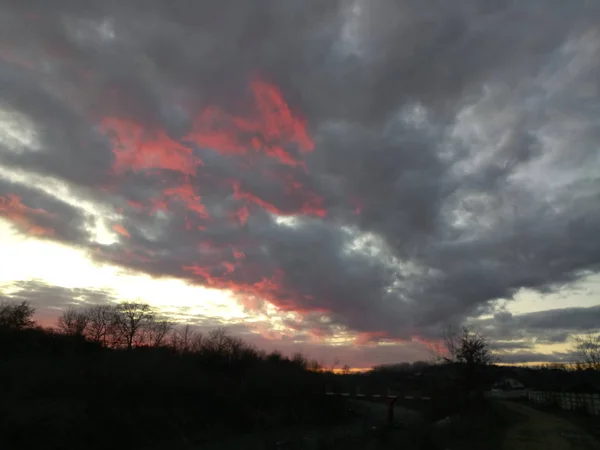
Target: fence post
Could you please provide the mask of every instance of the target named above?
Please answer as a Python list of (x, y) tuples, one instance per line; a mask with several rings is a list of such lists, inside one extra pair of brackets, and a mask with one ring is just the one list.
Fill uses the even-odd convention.
[(393, 426), (394, 418), (394, 405), (398, 397), (393, 397), (389, 403), (388, 404), (388, 424), (390, 427)]

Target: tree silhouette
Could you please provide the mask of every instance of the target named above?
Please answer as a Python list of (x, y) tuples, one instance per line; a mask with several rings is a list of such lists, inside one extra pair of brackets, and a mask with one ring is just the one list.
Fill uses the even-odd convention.
[(171, 333), (173, 329), (173, 323), (165, 319), (161, 319), (157, 320), (153, 320), (149, 321), (147, 325), (146, 340), (146, 344), (152, 347), (160, 347), (167, 340), (169, 333)]
[(107, 347), (114, 345), (113, 339), (114, 341), (116, 326), (115, 322), (116, 312), (116, 305), (95, 305), (86, 309), (85, 312), (88, 318), (88, 324), (86, 330), (86, 336), (90, 341), (102, 344)]
[(577, 352), (581, 355), (582, 360), (579, 364), (583, 369), (588, 369), (600, 370), (600, 334), (596, 335), (592, 334), (575, 337), (576, 347)]
[(26, 301), (17, 304), (5, 303), (0, 304), (0, 330), (14, 331), (32, 327), (36, 324), (32, 318), (36, 310)]
[(485, 382), (481, 375), (484, 371), (484, 367), (490, 365), (494, 360), (489, 344), (484, 336), (468, 327), (463, 327), (459, 329), (451, 328), (447, 328), (444, 333), (443, 342), (442, 347), (438, 349), (437, 359), (442, 362), (452, 366), (456, 369), (456, 380), (462, 389), (465, 396), (468, 397)]
[(80, 311), (74, 308), (69, 308), (62, 313), (58, 320), (58, 327), (61, 332), (68, 335), (79, 336), (84, 336), (90, 321), (86, 311)]
[(114, 325), (117, 333), (116, 340), (127, 349), (130, 350), (135, 346), (139, 346), (144, 344), (150, 327), (154, 320), (155, 315), (151, 307), (147, 304), (136, 302), (124, 302), (117, 305), (115, 312)]

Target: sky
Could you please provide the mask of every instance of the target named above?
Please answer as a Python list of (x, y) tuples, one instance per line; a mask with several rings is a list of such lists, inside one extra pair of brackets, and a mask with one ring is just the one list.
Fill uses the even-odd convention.
[(573, 361), (572, 336), (600, 329), (600, 3), (586, 0), (327, 0), (223, 0), (219, 2), (172, 0), (0, 0), (0, 298), (5, 301), (30, 301), (37, 309), (37, 321), (51, 327), (62, 310), (71, 306), (131, 300), (147, 302), (175, 321), (209, 329), (220, 326), (267, 350), (299, 351), (324, 362), (360, 367), (430, 358), (430, 347), (449, 325), (468, 324), (486, 335), (503, 361), (515, 363)]

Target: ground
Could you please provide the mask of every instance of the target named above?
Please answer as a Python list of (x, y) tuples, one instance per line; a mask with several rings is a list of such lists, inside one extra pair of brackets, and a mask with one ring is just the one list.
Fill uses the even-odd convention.
[[(361, 415), (345, 425), (322, 430), (288, 429), (269, 435), (246, 436), (222, 440), (212, 446), (202, 447), (211, 450), (247, 449), (252, 450), (326, 450), (342, 448), (348, 450), (389, 450), (401, 448), (407, 450), (600, 450), (600, 439), (593, 434), (596, 427), (600, 434), (600, 420), (573, 413), (573, 417), (560, 410), (544, 411), (520, 402), (496, 401), (475, 407), (467, 413), (452, 418), (450, 425), (441, 427), (436, 425), (423, 427), (424, 422), (421, 414), (399, 405), (395, 409), (395, 421), (397, 426), (390, 428), (386, 427), (387, 407), (384, 403), (357, 401), (350, 400), (347, 405)], [(591, 420), (578, 421), (577, 418)]]
[(600, 442), (580, 427), (565, 418), (536, 409), (523, 403), (511, 402), (503, 402), (504, 406), (520, 418), (505, 432), (502, 450), (600, 450)]

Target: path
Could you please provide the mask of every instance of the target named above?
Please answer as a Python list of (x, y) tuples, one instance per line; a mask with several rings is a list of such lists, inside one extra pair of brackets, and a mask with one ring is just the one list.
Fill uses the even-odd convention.
[(538, 410), (521, 403), (503, 402), (506, 407), (520, 416), (517, 423), (506, 432), (502, 450), (600, 450), (600, 443), (583, 430), (567, 420)]

